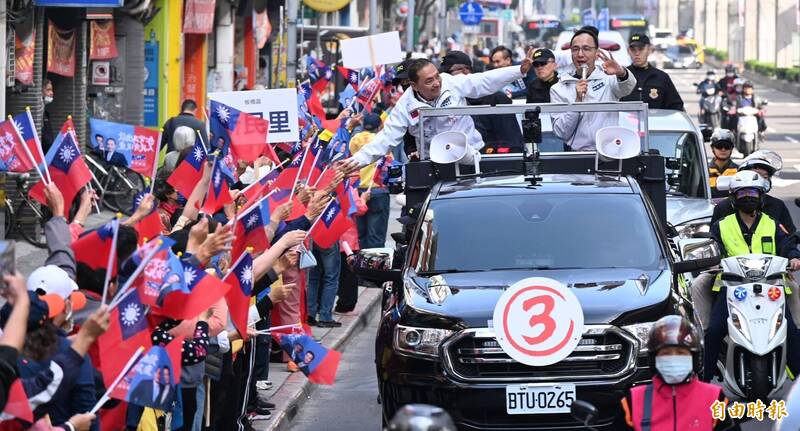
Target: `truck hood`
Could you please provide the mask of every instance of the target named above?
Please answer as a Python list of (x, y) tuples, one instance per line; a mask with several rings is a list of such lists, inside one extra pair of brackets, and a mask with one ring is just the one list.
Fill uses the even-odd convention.
[(668, 196), (667, 201), (667, 219), (673, 226), (677, 226), (686, 222), (712, 217), (714, 206), (709, 199)]
[[(405, 299), (408, 307), (404, 307), (407, 324), (419, 323), (422, 327), (437, 321), (441, 325), (445, 319), (450, 325), (468, 327), (487, 327), (493, 315), (495, 305), (506, 288), (519, 280), (530, 277), (545, 277), (557, 280), (571, 288), (581, 303), (586, 324), (626, 324), (626, 316), (635, 311), (637, 322), (648, 321), (648, 311), (643, 309), (652, 309), (653, 320), (663, 315), (671, 289), (671, 272), (666, 270), (646, 271), (632, 268), (628, 269), (579, 269), (534, 271), (530, 270), (519, 270), (453, 273), (430, 277), (412, 276), (406, 280)], [(446, 284), (450, 291), (443, 299), (431, 300), (432, 284)]]

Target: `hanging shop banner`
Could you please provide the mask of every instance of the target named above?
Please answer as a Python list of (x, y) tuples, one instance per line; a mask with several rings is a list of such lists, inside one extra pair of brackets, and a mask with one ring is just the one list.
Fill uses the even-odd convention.
[(50, 6), (73, 7), (118, 7), (123, 6), (124, 0), (52, 0), (35, 0), (34, 4), (38, 6)]
[(159, 45), (157, 41), (146, 41), (144, 46), (145, 60), (144, 95), (144, 126), (151, 127), (158, 127), (158, 94), (159, 72)]
[(33, 85), (33, 69), (35, 45), (35, 30), (30, 30), (27, 35), (16, 32), (15, 35), (15, 79), (24, 85)]
[(215, 0), (187, 0), (185, 7), (183, 33), (190, 34), (208, 34), (212, 32), (214, 23)]
[(256, 46), (259, 50), (263, 48), (268, 40), (272, 30), (272, 28), (266, 9), (263, 11), (254, 13), (253, 17), (254, 21), (254, 29), (256, 42)]
[(206, 37), (202, 35), (186, 35), (184, 38), (184, 57), (182, 97), (184, 100), (191, 99), (197, 102), (199, 106), (204, 106), (204, 99), (206, 91), (205, 80), (205, 52), (207, 48), (205, 44)]
[(91, 35), (89, 60), (106, 60), (116, 58), (118, 54), (115, 37), (115, 28), (113, 20), (92, 20), (90, 23), (90, 33)]
[(318, 12), (332, 12), (337, 11), (343, 8), (349, 4), (352, 0), (303, 0), (303, 3), (308, 7)]
[(67, 77), (74, 77), (75, 73), (75, 58), (76, 36), (75, 30), (62, 30), (56, 27), (52, 21), (49, 21), (48, 46), (47, 57), (47, 72), (56, 74)]

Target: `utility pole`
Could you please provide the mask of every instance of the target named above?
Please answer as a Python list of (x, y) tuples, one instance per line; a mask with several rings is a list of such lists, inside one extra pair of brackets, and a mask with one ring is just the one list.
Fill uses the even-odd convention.
[(447, 0), (440, 0), (439, 16), (440, 20), (439, 25), (439, 31), (440, 53), (437, 54), (444, 54), (447, 37)]
[(299, 0), (286, 0), (288, 22), (287, 29), (287, 87), (291, 88), (295, 87), (297, 71), (297, 56), (298, 52), (297, 33), (297, 22), (298, 16)]
[(415, 9), (415, 0), (408, 0), (408, 11), (406, 26), (407, 37), (406, 46), (406, 50), (408, 54), (414, 52), (414, 31)]

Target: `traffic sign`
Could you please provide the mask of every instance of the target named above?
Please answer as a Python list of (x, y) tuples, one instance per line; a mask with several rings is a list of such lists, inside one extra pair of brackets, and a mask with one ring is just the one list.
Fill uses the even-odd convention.
[(462, 3), (459, 9), (459, 17), (463, 24), (472, 26), (477, 25), (480, 23), (483, 17), (483, 10), (480, 4), (474, 2), (474, 0), (469, 0), (468, 2)]
[(563, 284), (555, 280), (539, 277), (534, 277), (521, 280), (513, 284), (502, 294), (495, 307), (493, 315), (493, 323), (496, 339), (505, 353), (518, 362), (532, 366), (544, 366), (559, 362), (568, 356), (577, 346), (582, 337), (584, 322), (584, 317), (581, 305), (574, 293)]

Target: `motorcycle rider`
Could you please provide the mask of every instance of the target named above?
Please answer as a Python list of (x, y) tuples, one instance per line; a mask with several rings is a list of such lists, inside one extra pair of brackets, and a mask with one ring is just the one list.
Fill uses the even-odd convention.
[(735, 100), (733, 118), (735, 122), (730, 130), (736, 130), (735, 126), (738, 122), (738, 118), (735, 115), (739, 108), (748, 107), (753, 107), (759, 110), (757, 115), (758, 129), (759, 133), (763, 134), (767, 127), (764, 118), (763, 101), (754, 94), (754, 90), (753, 83), (748, 80), (743, 82), (741, 92)]
[[(789, 259), (789, 268), (794, 271), (800, 269), (800, 250), (790, 246), (790, 238), (788, 232), (768, 215), (761, 211), (765, 194), (769, 188), (769, 182), (753, 170), (743, 170), (734, 175), (731, 184), (731, 199), (736, 212), (714, 223), (710, 229), (711, 236), (718, 244), (724, 258), (743, 255), (751, 253), (779, 255)], [(716, 282), (711, 290), (715, 293), (708, 326), (705, 333), (704, 344), (705, 348), (703, 380), (710, 381), (717, 371), (717, 361), (727, 330), (728, 309), (725, 288)], [(789, 370), (800, 371), (800, 333), (791, 316), (790, 308), (786, 306), (785, 315), (787, 326), (787, 362)], [(786, 295), (791, 294), (791, 290), (786, 288)]]
[(723, 109), (723, 113), (721, 124), (722, 127), (735, 132), (737, 124), (736, 107), (737, 100), (743, 89), (744, 80), (740, 78), (733, 79), (732, 90), (728, 89), (725, 93), (725, 98), (722, 104)]
[(628, 52), (632, 59), (632, 65), (628, 68), (633, 74), (637, 82), (635, 89), (629, 95), (622, 97), (620, 101), (641, 101), (648, 104), (649, 109), (667, 109), (684, 111), (684, 104), (682, 99), (669, 75), (657, 68), (650, 65), (647, 59), (653, 50), (648, 35), (638, 33), (630, 35)]
[(719, 80), (717, 87), (718, 87), (720, 91), (723, 91), (725, 95), (730, 95), (734, 94), (735, 90), (734, 85), (735, 81), (738, 77), (737, 75), (735, 66), (729, 63), (725, 68), (725, 76)]
[(687, 430), (728, 430), (735, 426), (731, 417), (726, 415), (726, 419), (720, 422), (712, 417), (710, 406), (717, 400), (727, 404), (727, 399), (719, 386), (700, 381), (696, 373), (699, 367), (702, 355), (699, 332), (691, 322), (678, 315), (669, 315), (657, 320), (650, 331), (647, 344), (650, 363), (656, 365), (652, 383), (631, 388), (621, 402), (627, 429), (638, 431), (645, 429), (660, 430), (670, 429)]
[(712, 135), (710, 145), (712, 150), (713, 158), (708, 164), (709, 176), (712, 198), (721, 198), (728, 195), (728, 191), (721, 191), (717, 189), (717, 181), (720, 176), (732, 176), (738, 171), (738, 165), (734, 163), (731, 157), (734, 146), (734, 135), (728, 129), (716, 129)]
[[(782, 166), (782, 160), (775, 152), (768, 150), (759, 150), (745, 158), (738, 168), (739, 171), (750, 170), (755, 171), (763, 178), (768, 181), (771, 188), (771, 178), (779, 171)], [(791, 215), (784, 201), (765, 193), (763, 200), (763, 204), (761, 211), (768, 215), (787, 230), (790, 234), (796, 231)], [(736, 212), (730, 200), (725, 200), (720, 202), (715, 206), (711, 221), (712, 224), (717, 221)]]
[(703, 94), (707, 88), (712, 87), (717, 91), (721, 90), (717, 82), (715, 72), (712, 70), (707, 71), (705, 80), (697, 84), (697, 89), (696, 94)]

